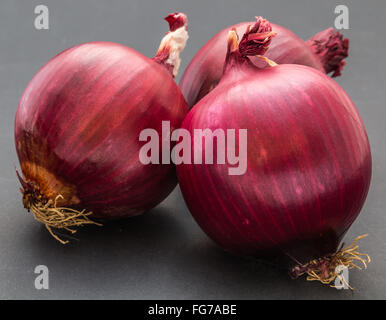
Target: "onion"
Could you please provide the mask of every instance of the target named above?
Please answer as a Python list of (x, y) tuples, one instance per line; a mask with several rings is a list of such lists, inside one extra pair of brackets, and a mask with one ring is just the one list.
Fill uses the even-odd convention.
[[(278, 65), (263, 56), (274, 34), (268, 21), (259, 18), (255, 25), (248, 28), (239, 45), (236, 31), (230, 31), (224, 73), (219, 85), (191, 109), (184, 121), (181, 130), (187, 130), (192, 136), (199, 130), (210, 129), (214, 136), (215, 130), (236, 130), (235, 146), (226, 144), (224, 154), (240, 154), (239, 164), (228, 160), (222, 165), (217, 154), (223, 148), (212, 140), (214, 147), (206, 143), (210, 137), (201, 137), (201, 154), (213, 154), (213, 164), (199, 164), (196, 160), (178, 165), (177, 170), (181, 190), (190, 212), (206, 234), (224, 249), (235, 254), (280, 259), (295, 277), (307, 272), (309, 280), (318, 280), (329, 284), (336, 276), (335, 268), (339, 263), (353, 268), (355, 260), (366, 262), (355, 246), (338, 249), (340, 241), (361, 210), (369, 188), (372, 164), (369, 143), (364, 125), (351, 99), (335, 81), (316, 69), (296, 64), (286, 64)], [(239, 130), (247, 130), (247, 151), (243, 156)], [(248, 55), (257, 55), (259, 60), (269, 62), (263, 67), (257, 67), (249, 59)], [(230, 168), (240, 167), (246, 161), (246, 173), (231, 174)], [(192, 153), (197, 153), (196, 144), (191, 142)]]
[[(277, 34), (265, 56), (279, 64), (297, 64), (309, 66), (328, 73), (332, 72), (333, 77), (339, 76), (345, 64), (344, 58), (348, 57), (349, 39), (344, 38), (339, 32), (334, 32), (333, 28), (327, 29), (317, 34), (307, 41), (304, 41), (289, 30), (281, 26), (272, 24), (272, 28)], [(239, 24), (229, 27), (221, 31), (206, 43), (196, 54), (186, 69), (180, 81), (180, 87), (190, 108), (217, 85), (222, 76), (224, 60), (226, 55), (226, 41), (229, 30), (236, 28), (240, 37), (243, 34), (247, 26), (254, 22), (244, 22)], [(258, 58), (250, 57), (250, 61), (258, 62)]]
[(23, 177), (19, 176), (22, 188), (24, 206), (33, 213), (35, 219), (45, 224), (53, 236), (65, 244), (50, 228), (62, 228), (74, 232), (71, 227), (96, 222), (90, 219), (113, 219), (139, 215), (160, 203), (173, 190), (177, 181), (174, 165), (145, 165), (140, 162), (139, 154), (142, 143), (138, 140), (140, 132), (147, 127), (161, 132), (161, 120), (169, 121), (172, 129), (180, 126), (188, 108), (181, 92), (173, 79), (177, 72), (180, 61), (179, 54), (184, 47), (187, 39), (187, 19), (184, 13), (174, 13), (165, 18), (169, 23), (171, 29), (162, 40), (156, 56), (150, 59), (130, 48), (116, 43), (96, 42), (78, 45), (57, 55), (38, 71), (22, 95), (15, 119), (15, 143)]

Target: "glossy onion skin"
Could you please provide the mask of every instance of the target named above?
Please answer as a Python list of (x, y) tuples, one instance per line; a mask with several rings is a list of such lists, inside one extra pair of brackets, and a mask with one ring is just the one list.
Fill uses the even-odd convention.
[(273, 254), (281, 254), (302, 263), (329, 253), (335, 252), (342, 237), (358, 215), (364, 203), (369, 187), (371, 176), (371, 155), (367, 135), (361, 119), (352, 101), (340, 86), (326, 75), (314, 69), (298, 65), (281, 65), (263, 70), (251, 70), (242, 75), (239, 70), (231, 69), (216, 88), (205, 97), (187, 114), (182, 126), (192, 134), (194, 129), (248, 129), (248, 160), (247, 172), (243, 175), (228, 175), (229, 165), (207, 164), (183, 164), (176, 166), (182, 193), (190, 211), (200, 226), (210, 238), (226, 250), (237, 254), (257, 257)]
[(178, 87), (165, 67), (123, 45), (104, 42), (95, 42), (80, 45), (69, 49), (59, 54), (42, 67), (29, 84), (20, 101), (15, 120), (15, 141), (20, 164), (25, 180), (37, 184), (46, 198), (52, 199), (59, 194), (64, 196), (63, 206), (76, 207), (93, 211), (93, 218), (110, 219), (137, 215), (157, 205), (172, 191), (176, 184), (175, 166), (171, 165), (143, 165), (139, 160), (139, 151), (144, 142), (139, 142), (139, 134), (142, 129), (149, 128), (156, 129), (161, 135), (161, 120), (170, 121), (172, 130), (179, 127), (187, 111), (187, 105)]
[[(248, 25), (252, 25), (256, 22), (244, 22), (225, 29), (221, 31), (208, 41), (196, 54), (186, 69), (179, 84), (182, 92), (190, 108), (194, 105), (204, 96), (217, 85), (223, 73), (224, 62), (226, 54), (227, 38), (229, 30), (236, 27), (240, 40)], [(268, 50), (265, 56), (279, 64), (299, 64), (312, 67), (323, 72), (324, 68), (318, 57), (307, 47), (304, 41), (297, 36), (291, 31), (278, 25), (272, 24), (272, 30), (278, 33), (272, 41)], [(249, 58), (254, 61), (254, 57)]]

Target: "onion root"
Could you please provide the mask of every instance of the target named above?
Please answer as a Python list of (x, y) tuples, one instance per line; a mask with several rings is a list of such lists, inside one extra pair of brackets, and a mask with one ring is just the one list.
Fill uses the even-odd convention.
[(92, 224), (102, 226), (102, 224), (96, 222), (87, 217), (93, 213), (90, 211), (86, 212), (86, 210), (79, 211), (75, 209), (65, 207), (61, 207), (57, 205), (58, 200), (63, 199), (62, 195), (57, 196), (54, 201), (51, 200), (45, 201), (43, 197), (31, 197), (31, 194), (22, 190), (23, 194), (23, 202), (26, 209), (32, 212), (36, 221), (43, 223), (51, 235), (62, 244), (66, 244), (70, 241), (63, 240), (53, 232), (52, 228), (60, 229), (64, 229), (72, 234), (76, 233), (77, 230), (72, 228), (82, 226), (88, 224)]
[[(356, 263), (360, 262), (366, 270), (367, 264), (371, 262), (370, 255), (358, 251), (359, 247), (357, 244), (358, 241), (368, 236), (368, 233), (355, 238), (352, 244), (344, 248), (344, 242), (336, 253), (325, 256), (322, 258), (315, 259), (303, 265), (298, 265), (291, 269), (290, 276), (295, 279), (307, 273), (307, 281), (317, 281), (327, 285), (334, 281), (337, 277), (341, 283), (348, 286), (351, 290), (355, 289), (349, 285), (344, 277), (336, 271), (336, 267), (343, 266), (349, 269), (357, 269), (362, 270), (361, 266)], [(330, 285), (330, 287), (337, 287), (334, 285)]]

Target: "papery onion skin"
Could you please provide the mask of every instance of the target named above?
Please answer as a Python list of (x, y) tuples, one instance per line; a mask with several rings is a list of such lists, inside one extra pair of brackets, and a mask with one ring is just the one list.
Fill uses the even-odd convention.
[[(236, 254), (257, 257), (282, 257), (288, 266), (303, 264), (326, 255), (335, 253), (342, 238), (359, 213), (364, 203), (370, 185), (372, 164), (369, 143), (364, 125), (351, 99), (335, 81), (316, 69), (300, 65), (288, 64), (260, 69), (247, 62), (237, 64), (237, 59), (233, 59), (217, 87), (195, 105), (188, 114), (181, 126), (193, 134), (195, 129), (248, 129), (247, 154), (247, 172), (243, 175), (229, 175), (230, 164), (182, 164), (177, 166), (177, 170), (181, 192), (191, 213), (204, 232), (220, 246), (226, 250)], [(211, 152), (203, 146), (204, 152)]]
[[(279, 64), (297, 64), (309, 66), (321, 71), (330, 72), (334, 72), (333, 76), (339, 76), (345, 64), (344, 59), (348, 56), (349, 40), (330, 28), (317, 34), (306, 42), (301, 39), (288, 29), (272, 23), (272, 30), (278, 33), (273, 40), (265, 56)], [(223, 73), (223, 68), (226, 51), (226, 41), (229, 30), (235, 28), (241, 38), (248, 25), (253, 25), (255, 22), (243, 22), (220, 31), (212, 38), (197, 52), (184, 72), (181, 78), (179, 85), (190, 108), (217, 85)], [(250, 60), (256, 62), (256, 58), (250, 56)]]
[(92, 218), (113, 219), (137, 215), (150, 209), (159, 203), (172, 191), (176, 184), (175, 166), (171, 165), (143, 165), (139, 159), (139, 150), (144, 143), (138, 140), (141, 129), (152, 128), (161, 133), (161, 121), (170, 121), (171, 129), (178, 128), (187, 112), (187, 105), (167, 66), (162, 65), (130, 48), (120, 44), (104, 42), (94, 42), (79, 45), (60, 53), (39, 70), (27, 87), (20, 101), (15, 120), (15, 144), (24, 180), (23, 188), (37, 187), (45, 201), (55, 199), (59, 194), (64, 198), (59, 201), (61, 206), (92, 211)]

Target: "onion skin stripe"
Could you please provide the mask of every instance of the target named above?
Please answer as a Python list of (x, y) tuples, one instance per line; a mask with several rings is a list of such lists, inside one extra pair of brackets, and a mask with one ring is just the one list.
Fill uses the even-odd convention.
[[(335, 110), (331, 110), (331, 105), (325, 101), (326, 109), (330, 111), (330, 114), (328, 115), (329, 119), (336, 119), (335, 123), (332, 122), (327, 125), (337, 127), (337, 131), (340, 135), (342, 139), (344, 148), (340, 148), (344, 151), (343, 152), (347, 154), (346, 160), (351, 164), (351, 170), (354, 170), (354, 166), (355, 168), (359, 162), (352, 158), (352, 154), (348, 150), (353, 148), (352, 141), (354, 141), (353, 137), (348, 137), (347, 140), (342, 132), (350, 132), (352, 128), (345, 127), (341, 127), (347, 124), (343, 121), (339, 121), (338, 117), (342, 118), (344, 115), (339, 113)], [(341, 212), (344, 212), (343, 203), (343, 179), (341, 175), (339, 180), (341, 187), (341, 191), (340, 195), (341, 199)], [(337, 172), (341, 173), (342, 165), (335, 160)], [(322, 100), (327, 95), (326, 88), (321, 86), (320, 90), (325, 91), (323, 96), (321, 95)], [(336, 148), (331, 148), (333, 155)], [(363, 182), (363, 176), (362, 178), (362, 184)], [(350, 149), (349, 147), (350, 144)]]
[[(95, 112), (92, 117), (91, 117), (78, 126), (73, 134), (69, 136), (67, 136), (68, 142), (67, 146), (68, 150), (63, 149), (62, 153), (65, 154), (69, 159), (76, 153), (77, 149), (88, 143), (86, 138), (79, 139), (78, 135), (83, 136), (86, 134), (89, 135), (88, 131), (91, 129), (98, 132), (98, 128), (95, 125), (90, 128), (90, 124), (95, 123), (95, 120), (99, 119), (102, 120), (98, 123), (103, 123), (103, 126), (106, 126), (104, 118), (103, 120), (103, 115), (107, 116), (109, 114), (113, 115), (109, 109), (118, 105), (121, 106), (122, 111), (126, 106), (116, 103), (121, 98), (121, 95), (125, 95), (129, 96), (129, 92), (126, 90), (131, 86), (130, 82), (129, 82), (113, 91), (108, 97), (108, 101), (98, 101), (98, 104), (100, 104), (100, 109)], [(114, 85), (121, 76), (119, 73), (117, 68), (116, 73), (117, 71), (118, 76), (115, 81), (112, 81), (111, 86)], [(91, 107), (93, 102), (89, 101), (92, 103), (87, 103), (87, 106)], [(66, 135), (66, 131), (62, 133), (62, 137)], [(70, 169), (68, 173), (71, 173), (71, 169)], [(140, 74), (136, 74), (136, 75), (140, 76)], [(77, 143), (78, 145), (74, 144)]]
[[(235, 121), (236, 118), (239, 113), (236, 112), (232, 113), (236, 116), (232, 117), (229, 114), (226, 120), (226, 121), (230, 123), (228, 124), (230, 128), (238, 127)], [(231, 219), (232, 213), (235, 214), (235, 212), (241, 212), (233, 204), (232, 207), (232, 211), (231, 211), (226, 215), (231, 224), (232, 225), (236, 225), (235, 222), (236, 219)], [(276, 227), (276, 231), (282, 234), (282, 232), (275, 220), (271, 214), (270, 210), (267, 207), (267, 214), (270, 215)], [(247, 238), (246, 237), (247, 242), (252, 241), (248, 239), (251, 237), (251, 236), (256, 239), (256, 240), (261, 242), (261, 239), (255, 238), (258, 232), (254, 232), (256, 233), (249, 234)], [(229, 198), (230, 196), (226, 191), (225, 194), (225, 198)], [(273, 238), (267, 237), (265, 238), (268, 238), (271, 242)], [(250, 208), (250, 206), (246, 202), (246, 206)], [(227, 95), (227, 98), (229, 98), (229, 95)], [(222, 120), (225, 121), (224, 117)], [(217, 217), (220, 218), (220, 215)], [(208, 189), (208, 193), (210, 192)], [(271, 232), (274, 231), (273, 229)], [(200, 114), (203, 115), (203, 113)]]
[[(317, 209), (320, 218), (320, 200), (317, 193), (315, 189), (315, 179), (314, 175), (311, 170), (308, 171), (313, 182), (311, 184), (313, 188), (316, 201)], [(309, 160), (307, 154), (303, 150), (302, 154), (303, 158), (297, 159), (298, 167), (306, 167), (310, 170)], [(297, 123), (293, 113), (292, 114), (289, 110), (288, 115), (293, 127), (298, 126), (299, 131), (303, 131), (302, 127)], [(306, 226), (306, 230), (310, 230), (311, 226), (308, 218), (306, 214), (306, 210), (302, 204), (301, 208)], [(289, 172), (293, 172), (290, 166), (288, 157), (285, 157), (286, 168)], [(282, 98), (284, 109), (288, 108), (290, 111), (290, 106), (286, 102), (283, 96)], [(270, 92), (270, 88), (272, 90), (268, 84), (267, 86), (267, 92)], [(297, 189), (293, 183), (292, 183), (293, 190)], [(272, 129), (275, 124), (270, 121)], [(300, 161), (304, 158), (304, 162)], [(295, 176), (293, 173), (292, 175), (294, 178)], [(299, 195), (298, 199), (301, 196)], [(322, 221), (320, 224), (322, 225)]]
[[(39, 90), (39, 99), (37, 105), (38, 105), (33, 116), (31, 125), (31, 129), (35, 127), (36, 125), (38, 115), (42, 112), (41, 107), (46, 105), (40, 100), (44, 97), (43, 93), (47, 92), (49, 88), (52, 88), (55, 84), (53, 80), (58, 80), (57, 75), (60, 74), (65, 74), (70, 77), (69, 82), (66, 81), (67, 84), (73, 84), (73, 79), (77, 78), (81, 73), (83, 71), (79, 70), (74, 72), (67, 72), (69, 62), (70, 64), (75, 60), (80, 58), (76, 56), (73, 56), (73, 52), (78, 50), (75, 50), (80, 47), (78, 46), (66, 50), (49, 61), (38, 71), (37, 79), (33, 79), (32, 84), (35, 88), (36, 86), (35, 82), (43, 81), (46, 84)], [(52, 76), (48, 79), (44, 77), (44, 72), (49, 69)], [(54, 58), (57, 61), (53, 62)], [(62, 88), (65, 86), (67, 85), (63, 85)], [(56, 68), (59, 66), (58, 70)], [(61, 83), (63, 80), (61, 78)], [(57, 90), (60, 88), (56, 88)], [(81, 54), (78, 55), (81, 56)]]
[[(359, 140), (368, 141), (367, 133), (364, 130), (364, 136), (357, 136), (358, 132), (350, 130), (353, 132), (352, 136), (345, 140), (349, 142), (346, 143), (347, 151), (347, 155), (348, 161), (352, 164), (352, 168), (360, 166), (361, 160), (358, 156), (359, 154), (349, 152), (349, 150), (352, 150), (357, 147), (352, 143)], [(354, 207), (353, 212), (361, 210), (359, 204), (364, 202), (366, 197), (367, 193), (363, 193), (359, 187), (359, 185), (366, 185), (365, 176), (371, 176), (371, 153), (370, 158), (368, 162), (370, 166), (370, 172), (363, 173), (364, 169), (363, 167), (360, 171), (361, 179), (361, 183), (357, 185), (357, 190), (355, 194), (351, 195), (353, 198), (362, 193), (361, 201), (357, 203), (358, 207)], [(341, 115), (342, 119), (346, 114), (350, 116), (355, 123), (360, 126), (365, 127), (356, 109), (353, 109), (356, 117), (354, 118), (352, 113), (348, 112), (351, 110), (346, 110), (347, 112)], [(343, 100), (343, 103), (352, 103), (351, 99), (344, 93), (338, 92), (339, 98)], [(344, 128), (339, 126), (341, 135), (344, 136)], [(348, 227), (347, 228), (351, 225), (354, 220), (353, 218), (352, 221), (347, 223)], [(343, 122), (343, 126), (345, 125), (348, 130), (348, 123)], [(369, 189), (369, 184), (367, 181), (367, 186), (365, 189)], [(337, 125), (342, 122), (337, 119)], [(351, 128), (352, 130), (353, 125), (351, 122)], [(334, 115), (333, 111), (331, 109), (332, 115)], [(327, 91), (326, 87), (322, 88)], [(369, 144), (367, 148), (370, 148)], [(348, 148), (347, 144), (350, 146)]]
[[(268, 235), (270, 233), (263, 231), (266, 229), (271, 229), (269, 225), (264, 225), (260, 220), (258, 216), (252, 209), (252, 205), (244, 195), (242, 195), (243, 200), (249, 211), (251, 215), (255, 220), (261, 227), (260, 232), (263, 232), (265, 237), (276, 247), (278, 247), (277, 243), (272, 237)], [(274, 228), (269, 232), (276, 231), (279, 235), (280, 239), (285, 239), (285, 234), (279, 224), (274, 217), (270, 209), (266, 204), (264, 200), (261, 204), (264, 208), (264, 211), (268, 217), (269, 216), (273, 224)], [(258, 186), (257, 182), (252, 175), (252, 184), (258, 195), (259, 199), (264, 199), (263, 193)], [(231, 126), (236, 126), (238, 125), (234, 120)], [(234, 109), (234, 114), (238, 115), (239, 114)], [(247, 121), (248, 119), (251, 117), (247, 117)], [(240, 98), (243, 99), (243, 96)]]
[[(52, 86), (52, 81), (56, 76), (57, 73), (63, 72), (66, 68), (67, 63), (67, 59), (62, 58), (61, 62), (56, 64), (55, 68), (52, 73), (49, 69), (44, 67), (51, 65), (51, 60), (46, 63), (40, 70), (40, 77), (47, 79), (44, 86), (40, 89), (36, 89), (36, 86), (31, 87), (27, 87), (26, 92), (30, 91), (34, 93), (34, 96), (39, 96), (38, 100), (36, 104), (35, 111), (32, 115), (30, 125), (26, 124), (26, 129), (32, 130), (34, 127), (40, 110), (40, 106), (42, 105), (41, 101), (43, 97), (42, 93), (46, 91), (48, 87)], [(44, 72), (50, 72), (52, 76), (48, 79), (44, 76)], [(19, 104), (23, 103), (23, 97), (28, 96), (25, 92)], [(72, 50), (68, 50), (69, 53)], [(73, 76), (70, 73), (69, 76)], [(43, 80), (38, 80), (41, 81)]]
[[(272, 173), (272, 169), (270, 163), (265, 158), (265, 167), (268, 171), (270, 176), (271, 176), (271, 181), (275, 191), (276, 197), (278, 197), (282, 207), (284, 210), (288, 220), (290, 223), (290, 225), (295, 237), (299, 235), (288, 209), (286, 205), (283, 197), (283, 193), (279, 185), (277, 180)], [(273, 132), (276, 132), (276, 138), (280, 140), (280, 135), (279, 131), (275, 129), (274, 123), (270, 122), (268, 125)], [(262, 101), (263, 103), (267, 103), (269, 101), (263, 100)], [(264, 114), (264, 110), (260, 111)]]
[[(215, 215), (217, 209), (211, 199), (215, 200), (215, 198), (219, 198), (214, 189), (214, 196), (206, 198), (205, 194), (208, 195), (208, 193), (201, 193), (207, 188), (207, 184), (201, 184), (199, 179), (196, 190), (203, 195), (198, 199), (205, 199), (205, 203), (203, 207), (204, 208), (208, 207), (208, 211), (214, 213), (211, 220), (215, 221), (219, 220), (219, 217)], [(237, 236), (242, 236), (242, 235), (232, 223), (229, 218), (224, 220), (226, 222), (221, 224), (221, 228), (218, 228), (218, 231), (224, 234), (225, 237), (231, 237), (233, 233), (237, 233)], [(205, 165), (194, 165), (190, 168), (192, 168), (192, 172), (198, 171), (199, 169), (203, 176), (208, 175), (208, 173), (206, 170)], [(222, 216), (228, 217), (228, 214), (226, 208), (224, 208), (221, 202), (217, 204), (223, 208), (220, 211)], [(196, 124), (192, 123), (191, 128)], [(195, 121), (199, 122), (200, 118)], [(201, 118), (205, 115), (201, 114)], [(191, 141), (193, 149), (193, 141)], [(209, 183), (213, 183), (210, 180)], [(192, 175), (189, 176), (192, 178)], [(194, 149), (193, 150), (194, 153)]]
[[(120, 176), (128, 168), (125, 164), (129, 159), (133, 164), (139, 157), (138, 153), (128, 154), (128, 158), (126, 160), (124, 155), (122, 155), (122, 161), (117, 162), (116, 167), (109, 171), (104, 171), (103, 177), (99, 178), (101, 182), (105, 181), (107, 185), (109, 180), (113, 179)], [(126, 196), (124, 190), (117, 192), (116, 187), (120, 187), (120, 183), (113, 187), (115, 188), (108, 188), (98, 192), (94, 192), (90, 189), (88, 193), (88, 198), (96, 197), (99, 195), (103, 194), (108, 196), (115, 201), (116, 201)], [(146, 189), (146, 184), (142, 184), (142, 185), (131, 191), (131, 196), (139, 196), (143, 193), (143, 189)], [(149, 110), (145, 113), (150, 114), (157, 113), (160, 106), (154, 103), (150, 103), (154, 106), (158, 106), (158, 109), (152, 108), (151, 113)], [(134, 147), (135, 141), (130, 141), (132, 142), (126, 146), (128, 150), (133, 149), (130, 147)], [(152, 180), (156, 181), (156, 177), (153, 176), (151, 180), (150, 178), (148, 182), (150, 185)], [(116, 129), (120, 129), (124, 127), (124, 123), (122, 123), (119, 128), (117, 127)], [(94, 204), (101, 203), (106, 203), (99, 201), (93, 201)], [(146, 126), (147, 121), (144, 122), (143, 128)], [(111, 129), (111, 134), (114, 134), (114, 129)], [(94, 176), (89, 176), (90, 180)], [(145, 100), (142, 100), (143, 103)]]
[[(319, 215), (319, 219), (320, 223), (319, 227), (322, 227), (324, 224), (324, 218), (321, 214), (320, 199), (318, 195), (314, 196), (317, 200), (317, 206), (318, 210), (317, 211)], [(307, 166), (308, 169), (312, 178), (313, 182), (313, 183), (310, 184), (315, 188), (316, 185), (313, 173), (311, 169), (311, 166), (310, 161), (307, 156), (305, 152), (303, 152), (304, 157), (306, 158)], [(311, 99), (303, 91), (299, 90), (297, 90), (297, 92), (305, 97), (306, 97), (306, 101), (308, 102), (308, 107), (311, 108), (315, 109), (315, 107)], [(322, 126), (322, 121), (318, 121), (319, 126), (320, 130), (320, 135), (323, 136), (326, 131), (326, 126)], [(338, 166), (334, 157), (335, 171), (337, 171)], [(319, 115), (319, 111), (317, 108), (314, 113), (315, 113), (315, 117)], [(318, 119), (320, 120), (323, 118), (319, 116)], [(289, 82), (287, 86), (291, 86)], [(292, 90), (296, 90), (293, 86)], [(317, 191), (318, 191), (318, 187), (317, 189), (313, 189)], [(326, 142), (326, 140), (323, 141)]]
[[(191, 174), (194, 170), (194, 168), (190, 166), (189, 170), (177, 170), (179, 179), (180, 182), (181, 180), (188, 181), (192, 181), (192, 183), (181, 185), (180, 186), (182, 193), (188, 195), (193, 194), (191, 193), (198, 194), (205, 190), (205, 185), (201, 186), (199, 179), (195, 181), (191, 179)], [(223, 229), (217, 225), (217, 220), (210, 216), (206, 216), (206, 218), (199, 221), (196, 220), (197, 222), (203, 230), (203, 231), (207, 230), (211, 226), (218, 231)], [(194, 202), (199, 211), (205, 214), (204, 208), (206, 206), (201, 204), (201, 197), (195, 197), (195, 199), (191, 199), (188, 197), (184, 197), (185, 201), (188, 206)], [(189, 113), (186, 117), (184, 121), (186, 124), (188, 130), (191, 130), (191, 121), (192, 113)], [(177, 168), (184, 166), (184, 164), (180, 164)]]
[[(101, 140), (99, 144), (90, 150), (88, 156), (93, 153), (99, 148), (102, 148), (103, 143), (109, 138), (109, 136), (113, 135), (115, 130), (121, 130), (128, 124), (127, 120), (129, 120), (132, 116), (129, 111), (123, 120), (113, 128), (110, 129), (110, 133), (102, 140)], [(125, 159), (121, 159), (123, 160), (114, 168), (110, 168), (110, 170), (103, 170), (104, 179), (109, 180), (116, 176), (120, 175), (125, 168)], [(151, 100), (146, 98), (144, 99), (140, 99), (135, 104), (131, 106), (131, 109), (136, 109), (142, 104), (150, 104)], [(134, 141), (129, 141), (126, 147), (129, 151), (133, 147), (138, 144), (138, 140), (132, 140)], [(139, 156), (136, 154), (129, 154), (130, 160), (134, 160)], [(84, 179), (89, 179), (100, 174), (96, 171), (93, 175), (89, 175)], [(151, 110), (153, 114), (160, 110), (160, 106), (155, 110)], [(150, 113), (149, 107), (145, 112), (143, 116)], [(143, 96), (149, 97), (150, 90)], [(147, 121), (144, 117), (144, 128)], [(82, 163), (81, 159), (77, 165), (77, 166)], [(79, 182), (81, 185), (83, 181), (82, 179)], [(76, 166), (71, 169), (72, 172), (76, 167)], [(90, 193), (89, 196), (95, 195)], [(127, 94), (130, 95), (131, 93)]]
[[(282, 228), (280, 224), (275, 217), (270, 209), (266, 205), (266, 212), (267, 214), (270, 218), (281, 237), (281, 239), (285, 239), (286, 235)], [(252, 182), (252, 183), (258, 191), (259, 194), (262, 199), (264, 199), (263, 192), (259, 189), (257, 181), (257, 177), (251, 176)], [(291, 219), (288, 214), (288, 211), (286, 211), (286, 214), (291, 227), (295, 234), (297, 234), (297, 232), (295, 228)], [(274, 184), (277, 193), (281, 193), (276, 180), (274, 177), (272, 180)], [(265, 158), (265, 166), (271, 173), (271, 169), (269, 163), (268, 163)], [(274, 130), (274, 126), (271, 122), (268, 126), (271, 130)], [(269, 101), (265, 99), (263, 103), (269, 105)], [(247, 105), (247, 102), (244, 102), (244, 105)], [(252, 115), (251, 119), (255, 118)], [(243, 99), (244, 100), (242, 95), (241, 99)], [(248, 120), (250, 118), (247, 118), (247, 122)], [(236, 122), (234, 125), (236, 126)], [(265, 201), (263, 201), (264, 205)], [(248, 127), (250, 127), (249, 124)], [(257, 216), (256, 214), (255, 217)]]
[[(110, 65), (106, 66), (105, 69), (98, 74), (91, 83), (90, 85), (86, 86), (85, 87), (83, 91), (81, 92), (80, 96), (83, 97), (87, 96), (90, 92), (92, 92), (94, 88), (98, 83), (99, 82), (104, 80), (103, 78), (111, 69), (113, 67), (119, 64), (119, 60)], [(71, 116), (67, 119), (68, 126), (63, 126), (61, 132), (63, 132), (70, 124), (73, 119), (74, 115), (74, 112), (69, 111), (64, 108), (61, 108), (60, 110), (52, 120), (51, 125), (48, 129), (47, 134), (48, 137), (50, 137), (52, 133), (52, 130), (56, 129), (56, 126), (66, 114), (66, 113), (70, 113)], [(104, 85), (109, 86), (109, 82)], [(116, 79), (111, 79), (111, 83), (112, 82)]]

